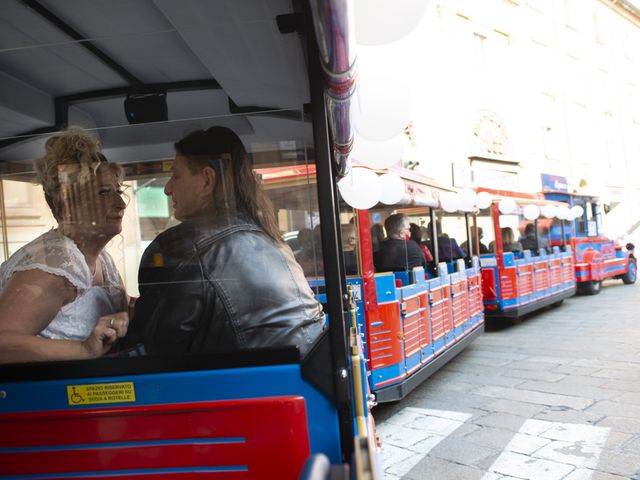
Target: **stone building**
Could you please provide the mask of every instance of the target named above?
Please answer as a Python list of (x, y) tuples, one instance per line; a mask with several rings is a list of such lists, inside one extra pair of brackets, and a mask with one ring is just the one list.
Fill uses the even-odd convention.
[[(622, 240), (638, 235), (640, 219), (640, 6), (625, 0), (440, 0), (430, 3), (425, 18), (417, 28), (402, 40), (376, 51), (377, 62), (387, 53), (388, 67), (403, 72), (411, 86), (413, 108), (411, 126), (412, 141), (405, 150), (403, 163), (444, 183), (460, 187), (479, 186), (530, 192), (541, 191), (541, 174), (565, 177), (571, 191), (597, 194), (608, 207), (604, 230)], [(365, 66), (371, 56), (366, 47), (358, 51)]]

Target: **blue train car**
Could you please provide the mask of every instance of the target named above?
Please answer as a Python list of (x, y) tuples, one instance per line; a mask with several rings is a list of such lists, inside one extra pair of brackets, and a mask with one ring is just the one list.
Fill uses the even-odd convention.
[(483, 301), (486, 315), (490, 317), (505, 318), (516, 318), (549, 305), (559, 304), (565, 299), (575, 294), (576, 286), (572, 246), (565, 243), (552, 244), (548, 239), (548, 234), (544, 227), (545, 219), (541, 212), (547, 207), (558, 208), (565, 204), (545, 199), (540, 195), (482, 189), (492, 196), (491, 205), (478, 215), (485, 228), (494, 236), (485, 254), (481, 255)]

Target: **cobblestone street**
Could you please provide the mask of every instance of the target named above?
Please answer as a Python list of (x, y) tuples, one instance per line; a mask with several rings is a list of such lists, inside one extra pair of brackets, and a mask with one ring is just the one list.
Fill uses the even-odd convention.
[(608, 281), (598, 296), (569, 298), (560, 306), (530, 315), (518, 324), (500, 325), (491, 328), (451, 362), (399, 403), (378, 406), (374, 412), (383, 441), (385, 478), (426, 479), (493, 479), (514, 478), (584, 480), (640, 479), (640, 285), (625, 286), (619, 281)]

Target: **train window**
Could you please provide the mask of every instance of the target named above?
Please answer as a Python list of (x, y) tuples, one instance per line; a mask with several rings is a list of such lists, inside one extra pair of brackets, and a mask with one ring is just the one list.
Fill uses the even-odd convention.
[(493, 220), (490, 207), (479, 212), (476, 217), (476, 221), (478, 230), (481, 254), (486, 253), (493, 253), (489, 246), (495, 244), (495, 240)]
[[(268, 316), (288, 308), (274, 296), (251, 293), (255, 285), (279, 285), (278, 269), (272, 266), (285, 263), (305, 295), (299, 306), (310, 323), (325, 324), (309, 280), (323, 277), (312, 126), (308, 106), (310, 99), (304, 41), (299, 35), (282, 35), (273, 18), (283, 13), (282, 5), (261, 5), (255, 9), (215, 2), (203, 6), (140, 2), (133, 5), (92, 5), (92, 19), (100, 18), (100, 8), (109, 9), (109, 18), (146, 18), (143, 29), (135, 22), (90, 22), (92, 37), (71, 40), (25, 5), (20, 22), (6, 26), (4, 49), (0, 52), (1, 86), (11, 100), (0, 125), (1, 255), (6, 264), (2, 274), (3, 287), (25, 269), (16, 251), (44, 273), (58, 276), (71, 284), (59, 304), (65, 307), (39, 314), (22, 334), (81, 341), (90, 337), (96, 321), (128, 309), (126, 296), (139, 297), (131, 327), (144, 338), (145, 332), (166, 327), (163, 340), (147, 350), (148, 354), (186, 353), (277, 345), (257, 342), (249, 324), (244, 339), (233, 338), (209, 324), (161, 324), (186, 302), (178, 296), (186, 284), (208, 282), (206, 268), (224, 268), (225, 284), (206, 298), (218, 299), (206, 307), (207, 315), (236, 313), (250, 318), (247, 308), (260, 308)], [(215, 259), (203, 260), (206, 251), (214, 252), (213, 223), (245, 224), (246, 237), (272, 237), (283, 260), (279, 264), (259, 242), (230, 242)], [(52, 237), (70, 251), (74, 264), (71, 275), (42, 252)], [(72, 25), (87, 25), (82, 9), (66, 9), (64, 21)], [(58, 140), (66, 124), (95, 141)], [(63, 323), (85, 311), (82, 327), (67, 331)], [(44, 156), (47, 140), (49, 155), (45, 168), (37, 176), (33, 161)], [(249, 176), (235, 171), (240, 157), (248, 159)], [(71, 359), (83, 357), (69, 352), (52, 353), (49, 359)], [(29, 357), (28, 352), (15, 361), (47, 360), (47, 352)], [(104, 254), (87, 247), (89, 235), (94, 247), (109, 239)], [(243, 187), (256, 183), (265, 195), (264, 200)], [(216, 152), (206, 145), (212, 138), (228, 147)], [(177, 159), (173, 143), (189, 137)], [(49, 179), (46, 198), (38, 180)], [(151, 291), (157, 298), (154, 305), (144, 299)], [(26, 36), (20, 32), (38, 30), (39, 36)], [(186, 137), (200, 129), (206, 136)], [(94, 287), (104, 288), (106, 293), (90, 293)], [(149, 321), (158, 322), (152, 329), (144, 326)], [(225, 290), (229, 297), (215, 297)], [(1, 310), (0, 323), (8, 316)]]
[(467, 223), (464, 215), (454, 213), (450, 214), (443, 211), (438, 211), (436, 215), (437, 242), (439, 261), (451, 263), (459, 258), (466, 258), (467, 252), (462, 248), (461, 244), (468, 245), (467, 230)]
[[(500, 233), (502, 237), (503, 250), (506, 252), (522, 252), (522, 245), (518, 240), (519, 236), (520, 218), (518, 214), (510, 214), (506, 215), (502, 214), (499, 221), (500, 227)], [(495, 252), (495, 244), (491, 249)]]
[(575, 220), (576, 230), (576, 235), (582, 237), (587, 236), (588, 223), (586, 218), (588, 214), (588, 204), (581, 200), (576, 198), (575, 205), (581, 206), (585, 210), (585, 214)]
[(592, 202), (585, 202), (584, 208), (585, 212), (586, 222), (586, 228), (587, 236), (592, 237), (598, 236), (597, 213), (597, 205)]
[(357, 217), (353, 210), (347, 209), (342, 211), (340, 215), (341, 229), (342, 251), (346, 276), (360, 275), (361, 270), (360, 253), (361, 249), (360, 244), (360, 238)]
[(411, 271), (415, 267), (427, 267), (428, 262), (432, 260), (428, 249), (422, 240), (423, 232), (420, 228), (421, 221), (415, 216), (411, 216), (405, 211), (398, 211), (394, 209), (384, 209), (370, 212), (370, 230), (375, 270), (379, 272), (386, 272), (390, 271), (399, 272)]

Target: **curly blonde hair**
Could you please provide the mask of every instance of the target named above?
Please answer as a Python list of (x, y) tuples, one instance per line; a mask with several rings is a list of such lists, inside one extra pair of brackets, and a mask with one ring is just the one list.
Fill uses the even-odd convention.
[(95, 176), (97, 170), (100, 165), (107, 165), (121, 182), (123, 177), (123, 169), (119, 165), (108, 162), (101, 152), (101, 147), (98, 140), (82, 129), (77, 127), (72, 127), (48, 139), (45, 144), (45, 154), (36, 160), (35, 167), (38, 181), (42, 184), (46, 201), (57, 220), (61, 214), (57, 210), (55, 199), (59, 199), (62, 185), (67, 185), (75, 183), (84, 184)]

